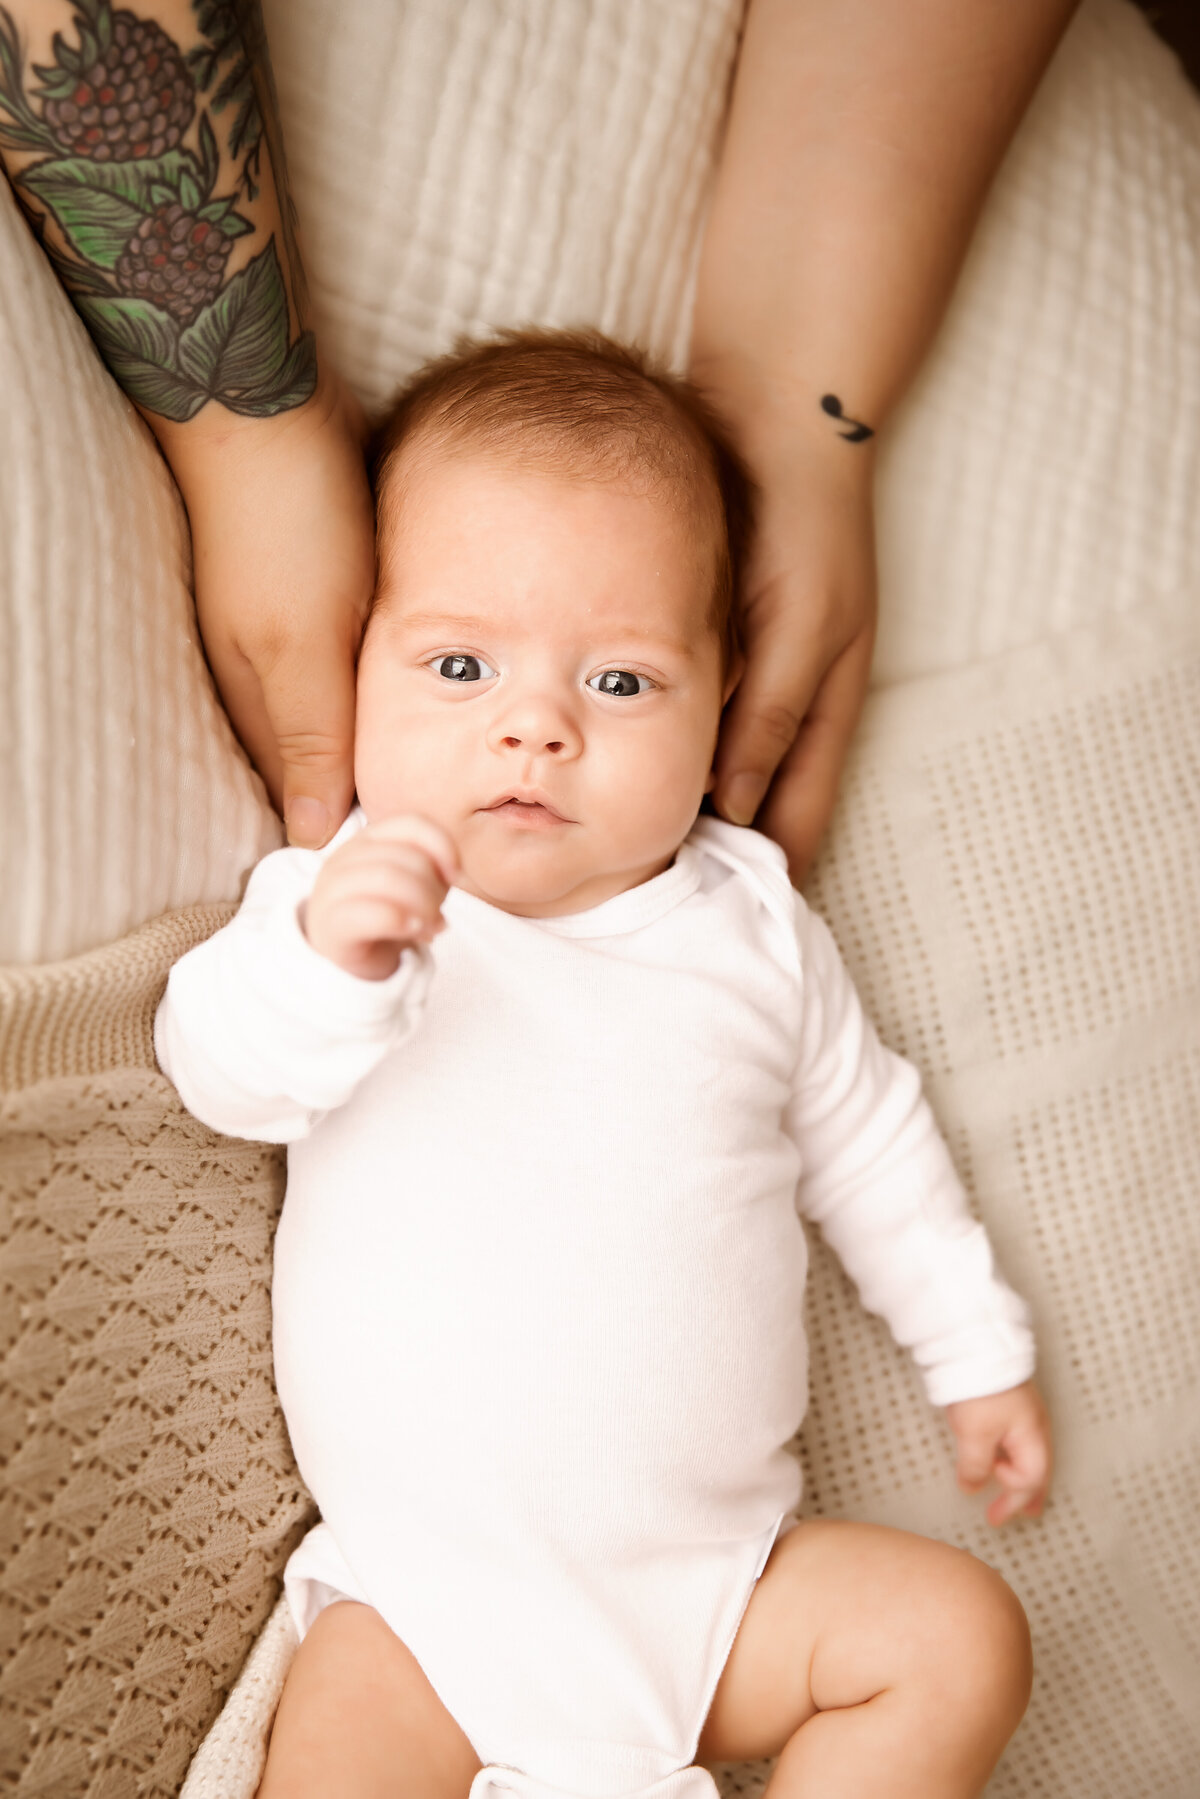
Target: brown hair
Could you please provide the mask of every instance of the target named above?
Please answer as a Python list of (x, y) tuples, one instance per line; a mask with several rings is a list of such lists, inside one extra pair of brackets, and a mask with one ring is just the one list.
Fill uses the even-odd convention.
[(585, 478), (648, 482), (655, 490), (665, 489), (713, 531), (715, 564), (709, 621), (719, 637), (727, 664), (737, 645), (734, 598), (750, 524), (752, 485), (719, 420), (692, 385), (659, 366), (640, 349), (618, 343), (595, 330), (525, 329), (501, 331), (489, 339), (460, 338), (451, 352), (426, 365), (400, 390), (374, 431), (369, 448), (370, 475), (378, 514), (404, 447), (418, 439), (431, 439), (434, 447), (479, 449), (553, 472)]

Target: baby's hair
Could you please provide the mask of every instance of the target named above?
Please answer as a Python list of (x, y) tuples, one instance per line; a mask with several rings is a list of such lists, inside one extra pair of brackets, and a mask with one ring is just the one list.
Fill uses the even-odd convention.
[(402, 453), (415, 442), (437, 451), (476, 450), (504, 462), (579, 479), (613, 480), (667, 495), (712, 535), (714, 568), (709, 619), (729, 663), (737, 645), (734, 598), (750, 524), (753, 485), (716, 415), (690, 383), (661, 367), (639, 348), (623, 345), (594, 330), (522, 329), (503, 330), (489, 339), (461, 337), (449, 353), (426, 365), (401, 389), (374, 430), (369, 448), (370, 475), (380, 523), (402, 470)]

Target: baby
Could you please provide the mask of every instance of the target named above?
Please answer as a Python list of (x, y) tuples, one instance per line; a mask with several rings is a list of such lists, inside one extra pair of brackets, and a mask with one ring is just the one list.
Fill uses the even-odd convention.
[(358, 672), (357, 808), (324, 851), (281, 849), (257, 866), (236, 919), (176, 964), (155, 1025), (158, 1058), (192, 1112), (219, 1131), (291, 1145), (273, 1288), (276, 1379), (298, 1464), (323, 1516), (288, 1562), (285, 1585), (301, 1639), (276, 1718), (260, 1799), (480, 1799), (507, 1790), (530, 1799), (713, 1799), (712, 1762), (779, 1756), (775, 1799), (963, 1799), (978, 1793), (1024, 1711), (1032, 1673), (1026, 1618), (1005, 1582), (968, 1553), (894, 1529), (796, 1516), (801, 1474), (788, 1446), (806, 1410), (804, 1217), (817, 1224), (949, 1413), (963, 1486), (1004, 1485), (988, 1517), (1040, 1511), (1049, 1477), (1049, 1427), (1035, 1387), (1028, 1307), (999, 1279), (910, 1065), (884, 1049), (865, 1017), (826, 927), (789, 885), (783, 853), (761, 834), (701, 816), (722, 708), (740, 673), (730, 615), (743, 507), (737, 464), (691, 389), (594, 334), (525, 332), (461, 350), (418, 376), (383, 429), (377, 463), (379, 583)]

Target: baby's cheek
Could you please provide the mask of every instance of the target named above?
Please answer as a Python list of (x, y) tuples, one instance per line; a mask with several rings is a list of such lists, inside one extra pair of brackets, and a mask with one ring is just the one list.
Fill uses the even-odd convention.
[(356, 737), (355, 773), (358, 797), (369, 821), (403, 812), (428, 809), (417, 803), (417, 794), (429, 783), (422, 779), (422, 764), (428, 756), (428, 746), (417, 733), (396, 721), (382, 721), (361, 715)]

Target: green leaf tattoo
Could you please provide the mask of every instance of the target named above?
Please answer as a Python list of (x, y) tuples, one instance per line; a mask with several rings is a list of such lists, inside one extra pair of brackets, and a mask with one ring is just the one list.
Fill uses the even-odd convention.
[(273, 242), (229, 283), (217, 300), (180, 335), (178, 361), (181, 368), (199, 385), (219, 388), (232, 411), (259, 416), (267, 404), (274, 410), (296, 405), (312, 391), (316, 376), (315, 341), (308, 331), (289, 349), (287, 303)]
[(83, 157), (48, 161), (30, 166), (18, 180), (53, 213), (70, 246), (82, 260), (111, 272), (146, 216), (180, 196), (188, 165), (195, 166), (189, 154), (175, 151), (163, 159), (99, 164)]
[[(74, 0), (76, 45), (53, 38), (53, 63), (33, 69), (38, 84), (26, 91), (16, 23), (0, 3), (0, 148), (41, 151), (43, 155), (14, 178), (19, 193), (36, 201), (59, 227), (66, 250), (50, 246), (39, 223), (37, 233), (111, 371), (135, 401), (175, 421), (188, 420), (212, 399), (243, 415), (266, 416), (300, 405), (314, 392), (317, 374), (314, 335), (305, 330), (291, 343), (288, 298), (274, 240), (232, 277), (226, 268), (235, 241), (256, 227), (235, 209), (239, 189), (253, 199), (263, 131), (236, 0), (192, 0), (208, 45), (185, 56), (159, 24), (104, 0)], [(232, 190), (217, 194), (221, 163), (215, 133), (198, 97), (232, 57), (211, 108), (239, 100), (229, 148), (240, 165)], [(290, 199), (280, 184), (280, 206), (290, 220)]]
[(179, 339), (180, 364), (191, 378), (210, 386), (241, 393), (262, 380), (272, 384), (288, 351), (288, 313), (286, 297), (273, 242), (227, 283), (217, 299), (192, 322)]

